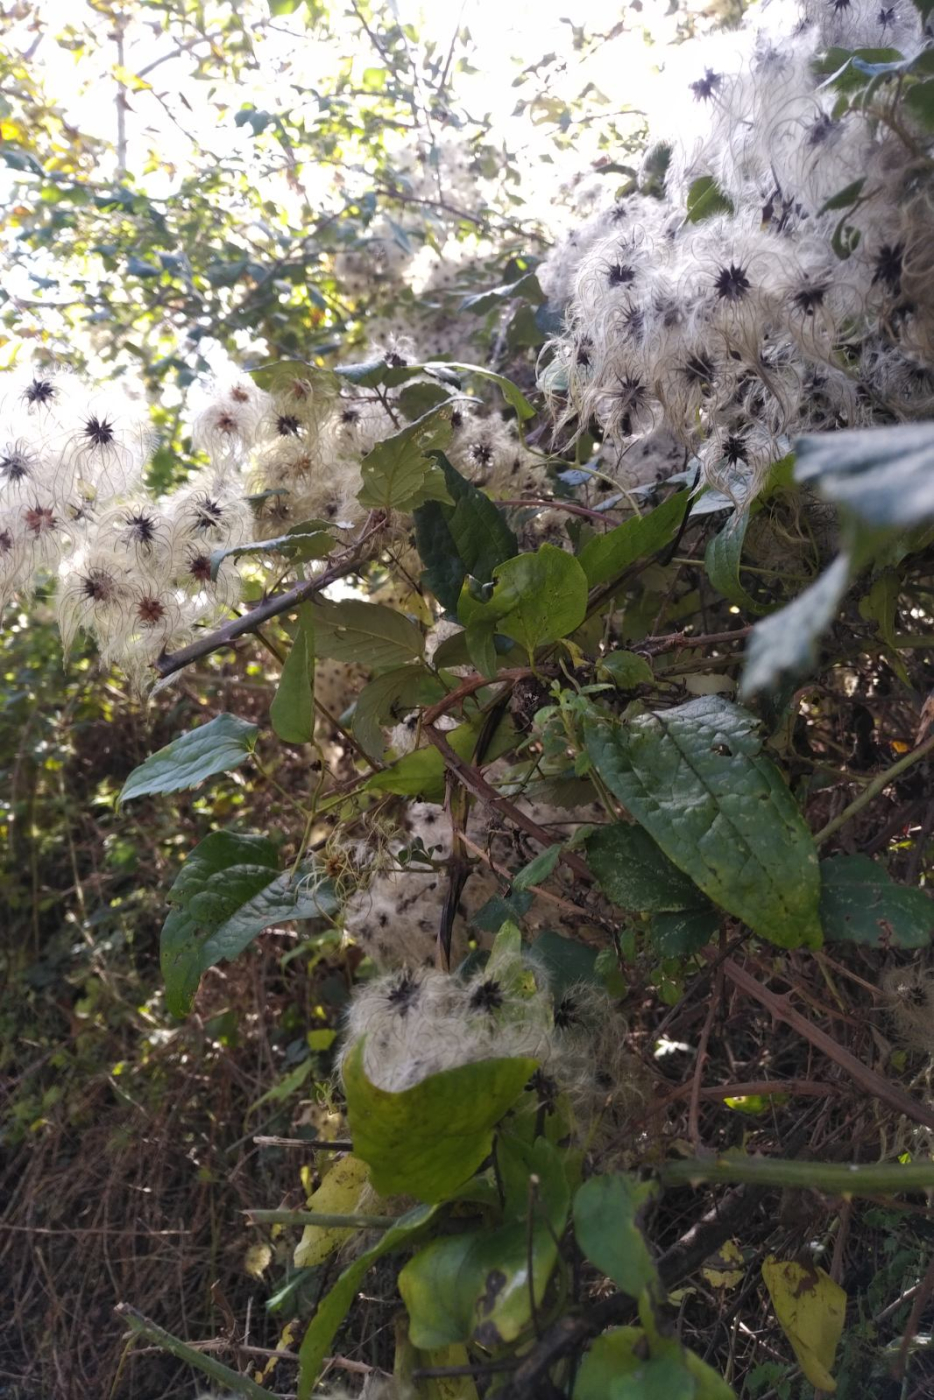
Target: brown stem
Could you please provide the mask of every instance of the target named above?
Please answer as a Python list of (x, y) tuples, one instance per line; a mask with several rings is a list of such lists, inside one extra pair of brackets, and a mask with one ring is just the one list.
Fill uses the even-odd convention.
[(848, 1073), (853, 1080), (870, 1095), (886, 1104), (896, 1112), (934, 1130), (934, 1110), (909, 1095), (874, 1070), (865, 1065), (829, 1035), (791, 1007), (787, 997), (778, 995), (770, 991), (730, 958), (722, 964), (725, 974), (737, 987), (769, 1010), (775, 1019), (785, 1022)]
[(229, 645), (239, 637), (254, 632), (266, 622), (275, 617), (293, 610), (301, 603), (320, 593), (334, 582), (353, 572), (359, 562), (362, 546), (384, 521), (380, 514), (375, 519), (371, 516), (358, 539), (334, 564), (311, 580), (305, 581), (284, 592), (269, 597), (248, 612), (211, 632), (204, 634), (189, 645), (173, 653), (163, 653), (153, 664), (161, 679), (174, 674), (196, 661)]

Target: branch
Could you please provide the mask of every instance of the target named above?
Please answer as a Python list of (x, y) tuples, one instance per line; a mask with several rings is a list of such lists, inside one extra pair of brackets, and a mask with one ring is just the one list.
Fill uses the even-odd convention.
[[(491, 786), (477, 769), (458, 756), (442, 733), (429, 724), (424, 724), (422, 731), (433, 745), (439, 750), (446, 766), (464, 787), (486, 807), (504, 817), (541, 846), (554, 845), (554, 837), (547, 830), (525, 814), (508, 799), (502, 796)], [(563, 850), (558, 858), (580, 878), (589, 884), (593, 883), (594, 877), (582, 859), (573, 852)]]
[(829, 1035), (791, 1007), (788, 997), (775, 994), (763, 986), (749, 973), (730, 958), (723, 963), (724, 974), (742, 991), (751, 996), (770, 1011), (775, 1019), (785, 1022), (848, 1073), (863, 1090), (895, 1111), (934, 1130), (934, 1111), (925, 1104), (909, 1095), (876, 1071), (865, 1065)]
[(361, 547), (383, 522), (381, 514), (374, 519), (372, 514), (361, 535), (347, 553), (314, 579), (302, 582), (286, 592), (273, 595), (257, 605), (249, 612), (200, 637), (189, 645), (173, 653), (163, 653), (153, 664), (160, 678), (165, 678), (213, 652), (228, 646), (239, 637), (254, 632), (272, 618), (294, 610), (297, 606), (321, 592), (334, 582), (354, 571), (360, 559)]
[(873, 800), (903, 772), (934, 750), (934, 733), (928, 739), (875, 777), (840, 814), (825, 825), (814, 837), (815, 844), (821, 844)]

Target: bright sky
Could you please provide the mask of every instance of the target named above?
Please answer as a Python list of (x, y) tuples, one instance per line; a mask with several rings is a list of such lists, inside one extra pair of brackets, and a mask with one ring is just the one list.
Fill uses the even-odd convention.
[[(625, 32), (587, 55), (585, 72), (572, 48), (572, 19), (580, 17), (580, 7), (569, 0), (466, 0), (459, 6), (434, 0), (397, 0), (392, 9), (446, 50), (458, 25), (468, 28), (476, 49), (470, 60), (478, 72), (457, 82), (472, 112), (488, 112), (513, 147), (536, 149), (543, 140), (528, 118), (511, 118), (519, 94), (512, 85), (521, 64), (533, 63), (550, 51), (568, 56), (567, 70), (555, 94), (572, 99), (588, 84), (596, 85), (608, 98), (608, 111), (645, 106), (652, 76), (676, 30), (678, 16), (669, 14), (668, 0), (643, 0), (638, 7), (613, 0), (588, 0), (584, 8), (588, 32), (606, 32), (625, 19)], [(149, 149), (157, 149), (166, 169), (146, 175), (146, 188), (155, 196), (171, 191), (173, 166), (184, 167), (189, 134), (221, 159), (249, 145), (250, 132), (233, 124), (233, 111), (247, 101), (267, 110), (290, 105), (289, 70), (309, 86), (333, 64), (334, 49), (311, 38), (301, 9), (272, 21), (262, 42), (256, 30), (261, 65), (232, 87), (219, 64), (216, 84), (188, 77), (188, 57), (174, 58), (175, 39), (138, 18), (126, 31), (124, 65), (129, 74), (142, 73), (153, 87), (129, 93), (127, 128), (129, 169), (139, 178)], [(35, 50), (31, 59), (79, 129), (116, 141), (116, 84), (111, 65), (117, 62), (116, 44), (108, 39), (108, 21), (85, 0), (34, 0), (22, 22), (13, 24), (7, 38), (22, 52), (33, 46), (37, 32), (29, 16), (38, 16), (49, 32)], [(98, 43), (84, 54), (70, 42), (56, 43), (55, 35), (93, 33)], [(234, 10), (245, 18), (266, 13), (264, 0), (235, 0)], [(207, 13), (230, 12), (232, 0), (223, 6), (207, 1)], [(345, 54), (360, 26), (348, 21)], [(233, 109), (219, 120), (216, 100)], [(359, 57), (365, 67), (375, 63), (371, 50)], [(650, 33), (654, 46), (644, 43)]]

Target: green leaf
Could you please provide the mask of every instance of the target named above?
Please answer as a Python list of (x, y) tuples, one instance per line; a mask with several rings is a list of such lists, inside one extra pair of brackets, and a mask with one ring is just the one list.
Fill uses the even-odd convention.
[(467, 1064), (428, 1077), (409, 1089), (395, 1094), (370, 1083), (364, 1068), (364, 1048), (362, 1040), (351, 1052), (342, 1069), (355, 1154), (370, 1165), (372, 1185), (379, 1195), (406, 1194), (432, 1203), (446, 1199), (473, 1174), (490, 1151), (494, 1127), (514, 1103), (536, 1067), (536, 1061), (524, 1058), (488, 1060)]
[(550, 544), (543, 544), (535, 554), (522, 554), (498, 566), (494, 571), (495, 587), (489, 601), (481, 603), (472, 596), (466, 584), (462, 590), (458, 608), (459, 618), (469, 629), (479, 622), (493, 622), (497, 629), (523, 646), (531, 658), (538, 647), (568, 635), (580, 625), (586, 615), (587, 599), (587, 580), (579, 562), (571, 555)]
[[(531, 1145), (500, 1137), (496, 1151), (498, 1169), (505, 1188), (505, 1223), (499, 1227), (435, 1240), (412, 1259), (400, 1273), (398, 1285), (409, 1314), (411, 1341), (425, 1349), (471, 1340), (489, 1350), (516, 1340), (526, 1329), (532, 1316), (532, 1293), (537, 1307), (542, 1301), (558, 1256), (557, 1242), (564, 1230), (570, 1197), (562, 1160), (555, 1148), (541, 1138)], [(529, 1208), (534, 1188), (534, 1201), (530, 1231)], [(532, 1284), (529, 1278), (529, 1255), (532, 1260)]]
[(416, 420), (448, 402), (451, 397), (451, 388), (439, 383), (430, 381), (419, 381), (402, 387), (398, 396), (398, 403), (408, 421)]
[(351, 599), (336, 602), (315, 601), (314, 615), (317, 656), (353, 662), (366, 667), (379, 668), (399, 667), (409, 661), (422, 658), (424, 644), (421, 632), (415, 624), (390, 607)]
[(748, 640), (741, 689), (743, 698), (774, 690), (782, 680), (805, 674), (816, 662), (820, 639), (829, 627), (848, 588), (853, 570), (852, 560), (848, 554), (842, 552), (823, 574), (790, 604), (759, 622)]
[(866, 182), (866, 176), (859, 178), (847, 185), (826, 201), (818, 211), (820, 215), (830, 211), (849, 209), (859, 197)]
[(708, 218), (721, 213), (733, 214), (734, 210), (733, 202), (721, 191), (713, 177), (708, 175), (695, 179), (689, 187), (686, 203), (686, 221), (690, 223), (699, 223)]
[(353, 1260), (340, 1276), (333, 1287), (318, 1305), (304, 1336), (299, 1353), (299, 1371), (298, 1400), (309, 1400), (319, 1378), (336, 1333), (355, 1300), (363, 1279), (370, 1267), (386, 1254), (409, 1244), (432, 1219), (436, 1212), (435, 1206), (418, 1205), (403, 1215), (382, 1237), (376, 1245)]
[(795, 481), (818, 490), (825, 498), (850, 509), (870, 526), (900, 528), (934, 520), (934, 423), (923, 422), (802, 436), (796, 443)]
[(817, 856), (812, 837), (779, 770), (763, 753), (755, 717), (720, 697), (710, 695), (658, 714), (644, 714), (625, 724), (601, 720), (584, 723), (585, 746), (599, 774), (612, 793), (646, 829), (670, 859), (716, 903), (745, 922), (761, 936), (783, 947), (820, 946), (821, 936), (818, 912), (820, 881)]
[(354, 734), (369, 757), (381, 761), (386, 751), (381, 726), (398, 722), (405, 712), (440, 700), (446, 692), (442, 681), (419, 663), (394, 669), (372, 679), (359, 694), (354, 705), (352, 726)]
[(286, 920), (325, 917), (335, 912), (339, 904), (332, 885), (307, 868), (293, 880), (288, 872), (279, 872), (276, 848), (269, 838), (219, 831), (210, 833), (187, 857), (167, 897), (172, 908), (161, 933), (160, 956), (168, 1009), (177, 1017), (188, 1014), (201, 974), (222, 959), (236, 958), (257, 934), (274, 923)]
[(618, 689), (626, 691), (632, 690), (642, 684), (653, 684), (654, 674), (651, 666), (646, 658), (634, 652), (626, 650), (616, 650), (602, 657), (598, 663), (598, 672), (601, 676), (606, 673)]
[(675, 1342), (655, 1344), (661, 1355), (647, 1355), (652, 1342), (641, 1327), (628, 1326), (613, 1329), (596, 1339), (585, 1354), (578, 1373), (573, 1393), (573, 1400), (736, 1400), (733, 1390), (716, 1372), (698, 1357)]
[(428, 370), (446, 369), (474, 375), (494, 383), (499, 387), (505, 400), (515, 411), (521, 422), (535, 416), (535, 408), (512, 381), (482, 366), (466, 363), (442, 362), (437, 365), (427, 365)]
[(517, 281), (464, 297), (458, 310), (482, 313), (515, 298), (522, 297), (536, 305), (542, 304), (545, 300), (545, 296), (534, 272), (524, 273)]
[(648, 936), (650, 945), (657, 956), (664, 958), (691, 956), (707, 945), (717, 934), (720, 921), (717, 913), (708, 906), (655, 913), (650, 922)]
[(874, 947), (911, 949), (929, 946), (934, 935), (934, 901), (920, 889), (899, 885), (892, 880), (882, 866), (865, 856), (839, 854), (824, 860), (820, 864), (821, 880), (820, 915), (825, 937), (830, 942), (846, 941)]
[(741, 583), (739, 573), (742, 552), (749, 519), (748, 512), (743, 512), (730, 519), (720, 532), (709, 540), (705, 554), (705, 565), (708, 577), (714, 589), (731, 603), (746, 611), (759, 616), (765, 609), (751, 597)]
[(406, 755), (373, 775), (366, 784), (368, 790), (385, 792), (429, 802), (442, 802), (444, 795), (444, 765), (442, 755), (434, 746), (424, 746)]
[(923, 129), (929, 131), (934, 130), (934, 79), (928, 79), (914, 84), (906, 89), (903, 99), (906, 107), (912, 116)]
[(453, 506), (436, 501), (428, 502), (414, 512), (417, 548), (425, 568), (423, 581), (446, 610), (455, 611), (464, 579), (468, 574), (482, 582), (491, 581), (496, 566), (515, 556), (519, 550), (516, 536), (506, 523), (500, 511), (484, 493), (461, 475), (440, 451), (432, 454), (443, 473), (446, 488)]
[(207, 778), (240, 765), (251, 752), (259, 727), (252, 722), (224, 713), (198, 728), (183, 735), (152, 755), (129, 775), (119, 796), (118, 803), (149, 794), (173, 792), (193, 787)]
[(358, 496), (359, 503), (369, 508), (411, 510), (430, 499), (447, 499), (441, 474), (428, 454), (447, 445), (452, 432), (449, 413), (440, 405), (376, 445), (364, 458), (361, 467), (363, 486)]
[(210, 557), (212, 579), (216, 579), (220, 564), (227, 558), (238, 558), (248, 555), (278, 553), (293, 561), (302, 562), (328, 557), (336, 542), (328, 522), (310, 521), (295, 525), (285, 534), (268, 539), (215, 550)]
[(297, 628), (287, 657), (281, 673), (277, 690), (270, 707), (270, 719), (274, 732), (283, 742), (301, 744), (313, 739), (315, 718), (314, 701), (315, 635), (313, 609), (307, 603), (299, 606)]
[(580, 553), (579, 559), (587, 577), (587, 583), (591, 587), (604, 583), (616, 576), (642, 558), (659, 550), (676, 536), (689, 504), (689, 492), (682, 491), (674, 494), (648, 515), (633, 518), (605, 534), (589, 540)]
[(559, 842), (551, 845), (546, 848), (537, 855), (513, 877), (512, 885), (514, 890), (526, 890), (540, 884), (552, 874), (556, 866), (564, 844)]
[(555, 1000), (559, 1001), (568, 989), (582, 982), (589, 982), (599, 985), (601, 980), (597, 968), (598, 953), (596, 949), (561, 935), (552, 930), (547, 930), (536, 938), (530, 952), (531, 958), (543, 967), (548, 977), (549, 987)]
[(659, 1286), (656, 1269), (638, 1222), (651, 1201), (658, 1195), (658, 1185), (652, 1182), (639, 1182), (635, 1177), (616, 1173), (592, 1177), (579, 1188), (574, 1199), (574, 1224), (577, 1243), (587, 1259), (611, 1279), (620, 1290), (636, 1298), (646, 1289), (653, 1290)]
[(663, 911), (693, 909), (707, 904), (701, 891), (663, 852), (645, 829), (635, 825), (618, 823), (598, 827), (586, 841), (587, 861), (605, 895), (622, 909), (641, 911)]

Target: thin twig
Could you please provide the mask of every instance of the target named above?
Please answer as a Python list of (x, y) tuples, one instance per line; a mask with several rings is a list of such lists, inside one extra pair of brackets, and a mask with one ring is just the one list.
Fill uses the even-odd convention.
[(245, 614), (200, 637), (189, 645), (173, 653), (164, 653), (152, 664), (160, 677), (164, 679), (212, 653), (228, 646), (239, 637), (254, 632), (270, 619), (293, 610), (301, 603), (309, 600), (335, 582), (353, 572), (359, 563), (362, 547), (383, 522), (382, 516), (372, 514), (357, 541), (328, 568), (311, 580), (305, 581), (282, 593), (272, 595)]
[(934, 733), (928, 739), (876, 776), (840, 814), (825, 825), (814, 837), (815, 844), (820, 845), (831, 835), (848, 822), (872, 801), (901, 774), (934, 750)]

